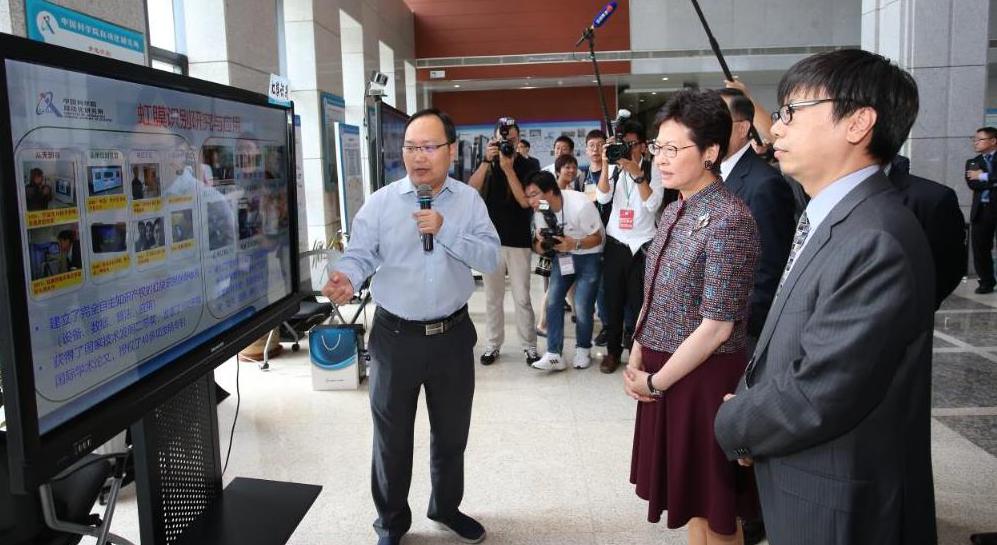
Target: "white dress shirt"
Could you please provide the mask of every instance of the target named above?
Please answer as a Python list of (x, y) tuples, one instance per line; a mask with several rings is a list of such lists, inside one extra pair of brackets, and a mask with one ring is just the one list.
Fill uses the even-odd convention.
[[(624, 169), (615, 184), (611, 179), (618, 166), (608, 165), (610, 192), (605, 193), (598, 189), (596, 190), (597, 200), (600, 204), (612, 203), (612, 210), (606, 229), (607, 235), (628, 246), (635, 256), (643, 245), (654, 237), (656, 230), (656, 214), (662, 202), (664, 189), (662, 185), (651, 180), (643, 182), (650, 183), (652, 193), (645, 201), (641, 199), (639, 186)], [(620, 209), (630, 209), (635, 212), (632, 229), (620, 229)], [(643, 166), (643, 158), (640, 164)]]

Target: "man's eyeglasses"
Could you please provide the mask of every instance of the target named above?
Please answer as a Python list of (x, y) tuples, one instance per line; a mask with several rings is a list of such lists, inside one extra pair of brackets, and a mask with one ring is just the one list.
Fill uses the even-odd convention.
[(449, 145), (453, 142), (448, 142), (441, 144), (425, 144), (420, 146), (408, 145), (403, 145), (402, 148), (404, 154), (413, 155), (417, 153), (424, 153), (428, 155), (432, 155), (439, 149)]
[(981, 138), (975, 137), (971, 137), (971, 142), (975, 143), (978, 142), (982, 142), (995, 139), (993, 138), (995, 137), (987, 137)]
[(773, 123), (780, 121), (786, 126), (791, 122), (796, 111), (800, 109), (829, 102), (835, 102), (837, 99), (829, 98), (825, 99), (821, 99), (802, 101), (787, 104), (782, 106), (776, 111), (771, 114), (771, 118)]
[(665, 145), (661, 145), (656, 141), (651, 141), (648, 147), (651, 154), (656, 156), (663, 153), (666, 158), (673, 158), (677, 157), (679, 151), (696, 146), (695, 144), (679, 147), (669, 144)]

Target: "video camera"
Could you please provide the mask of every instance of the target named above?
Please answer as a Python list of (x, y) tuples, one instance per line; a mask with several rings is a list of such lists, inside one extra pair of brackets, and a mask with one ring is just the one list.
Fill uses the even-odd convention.
[(550, 210), (550, 204), (545, 200), (540, 200), (539, 210), (542, 215), (547, 226), (540, 229), (540, 243), (542, 252), (534, 273), (543, 277), (550, 277), (552, 269), (552, 259), (556, 253), (553, 248), (559, 243), (555, 237), (564, 237), (564, 231), (554, 212)]
[(625, 109), (619, 109), (617, 118), (612, 124), (614, 143), (607, 145), (605, 149), (608, 163), (612, 165), (617, 164), (620, 159), (629, 158), (632, 148), (632, 144), (624, 141), (623, 125), (631, 116), (631, 112)]
[(507, 157), (513, 157), (516, 152), (516, 146), (508, 137), (510, 129), (516, 126), (516, 122), (514, 118), (510, 117), (503, 117), (498, 120), (496, 128), (501, 138), (497, 142), (498, 147), (501, 154)]

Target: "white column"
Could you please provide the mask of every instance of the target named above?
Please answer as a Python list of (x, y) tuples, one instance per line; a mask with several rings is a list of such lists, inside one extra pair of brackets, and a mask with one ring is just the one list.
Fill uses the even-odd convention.
[(905, 149), (911, 160), (911, 173), (948, 185), (956, 191), (967, 219), (971, 200), (971, 193), (964, 182), (964, 161), (973, 154), (970, 138), (984, 123), (986, 102), (989, 1), (982, 0), (863, 0), (862, 29), (862, 48), (888, 56), (911, 73), (917, 82), (920, 96), (920, 112)]
[(279, 69), (276, 24), (276, 5), (273, 0), (241, 0), (237, 5), (221, 0), (184, 1), (184, 30), (187, 40), (190, 76), (266, 94), (270, 73), (277, 73)]
[(291, 86), (291, 97), (295, 104), (295, 113), (301, 117), (302, 129), (302, 149), (298, 150), (303, 160), (306, 206), (308, 247), (317, 241), (325, 242), (335, 237), (340, 229), (338, 200), (335, 185), (328, 188), (324, 181), (329, 174), (325, 173), (326, 153), (323, 144), (321, 95), (323, 91), (342, 96), (342, 61), (339, 28), (339, 10), (334, 0), (284, 0), (284, 11), (288, 74)]

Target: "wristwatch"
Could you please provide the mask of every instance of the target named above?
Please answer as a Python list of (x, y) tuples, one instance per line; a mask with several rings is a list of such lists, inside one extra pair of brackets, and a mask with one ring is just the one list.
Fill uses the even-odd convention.
[(653, 384), (653, 379), (654, 373), (649, 373), (646, 381), (650, 396), (655, 397), (661, 397), (664, 395), (664, 391), (656, 389)]
[(643, 183), (647, 181), (646, 176), (642, 174), (632, 179), (635, 184), (639, 184)]
[(576, 239), (575, 247), (574, 250), (577, 251), (581, 250), (582, 243), (582, 239)]

